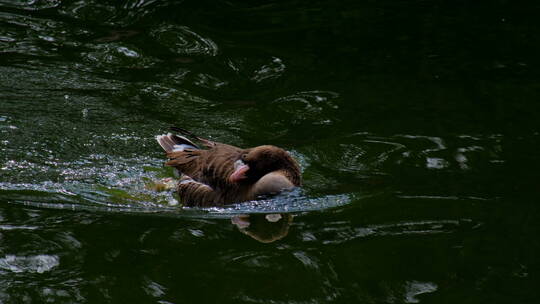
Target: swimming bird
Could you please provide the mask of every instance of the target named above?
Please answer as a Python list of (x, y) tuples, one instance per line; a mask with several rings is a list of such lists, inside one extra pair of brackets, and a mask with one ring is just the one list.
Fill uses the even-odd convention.
[[(202, 138), (184, 129), (173, 127), (172, 130), (183, 135), (169, 134), (156, 136), (157, 141), (165, 151), (169, 160), (164, 164), (175, 168), (181, 175), (177, 188), (181, 203), (186, 206), (208, 207), (253, 200), (263, 196), (276, 194), (284, 190), (301, 186), (302, 179), (300, 169), (296, 161), (290, 156), (288, 152), (278, 147), (270, 145), (265, 145), (244, 149)], [(202, 149), (185, 135), (198, 140), (206, 149)]]

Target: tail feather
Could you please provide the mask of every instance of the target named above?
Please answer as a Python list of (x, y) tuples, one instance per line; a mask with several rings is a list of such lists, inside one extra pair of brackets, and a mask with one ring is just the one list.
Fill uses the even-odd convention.
[(156, 139), (162, 148), (168, 153), (178, 151), (182, 151), (186, 149), (199, 149), (199, 147), (191, 141), (183, 136), (178, 136), (170, 133), (166, 135), (160, 135), (156, 136)]
[(189, 148), (198, 149), (200, 148), (194, 143), (190, 140), (183, 136), (182, 136), (171, 134), (169, 132), (168, 136), (174, 141), (176, 145), (185, 145), (191, 147)]
[(215, 147), (216, 143), (207, 139), (203, 138), (200, 137), (190, 131), (177, 127), (173, 126), (169, 128), (171, 129), (171, 130), (187, 136), (190, 136), (196, 139), (202, 143), (205, 146), (209, 148)]

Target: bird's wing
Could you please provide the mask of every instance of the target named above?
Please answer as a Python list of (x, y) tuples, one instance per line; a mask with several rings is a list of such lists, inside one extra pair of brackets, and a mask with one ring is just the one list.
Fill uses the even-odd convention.
[(180, 202), (185, 206), (192, 207), (204, 207), (215, 206), (219, 205), (223, 203), (220, 193), (216, 191), (211, 187), (207, 185), (194, 180), (188, 176), (184, 175), (180, 182), (178, 183), (177, 190), (179, 197)]
[(206, 184), (218, 190), (230, 187), (229, 177), (234, 171), (234, 163), (239, 157), (243, 150), (233, 146), (217, 143), (212, 149), (204, 150), (196, 150), (188, 149), (181, 151), (166, 153), (169, 160), (165, 165), (175, 167), (180, 172), (189, 176), (198, 182)]

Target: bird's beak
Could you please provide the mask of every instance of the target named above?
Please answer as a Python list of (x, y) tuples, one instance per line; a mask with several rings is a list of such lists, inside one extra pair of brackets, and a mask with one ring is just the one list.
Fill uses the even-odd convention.
[(234, 165), (235, 171), (230, 175), (229, 180), (232, 183), (236, 183), (246, 178), (247, 178), (246, 173), (249, 169), (249, 166), (241, 161), (242, 160), (237, 160)]

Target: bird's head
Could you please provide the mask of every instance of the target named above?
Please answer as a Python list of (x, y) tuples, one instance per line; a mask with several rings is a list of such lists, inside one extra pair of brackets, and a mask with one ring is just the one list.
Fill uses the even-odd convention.
[(236, 161), (234, 171), (229, 177), (229, 181), (232, 183), (240, 183), (253, 184), (268, 173), (284, 169), (294, 169), (298, 170), (298, 166), (289, 154), (289, 153), (282, 149), (271, 145), (264, 145), (245, 150)]

